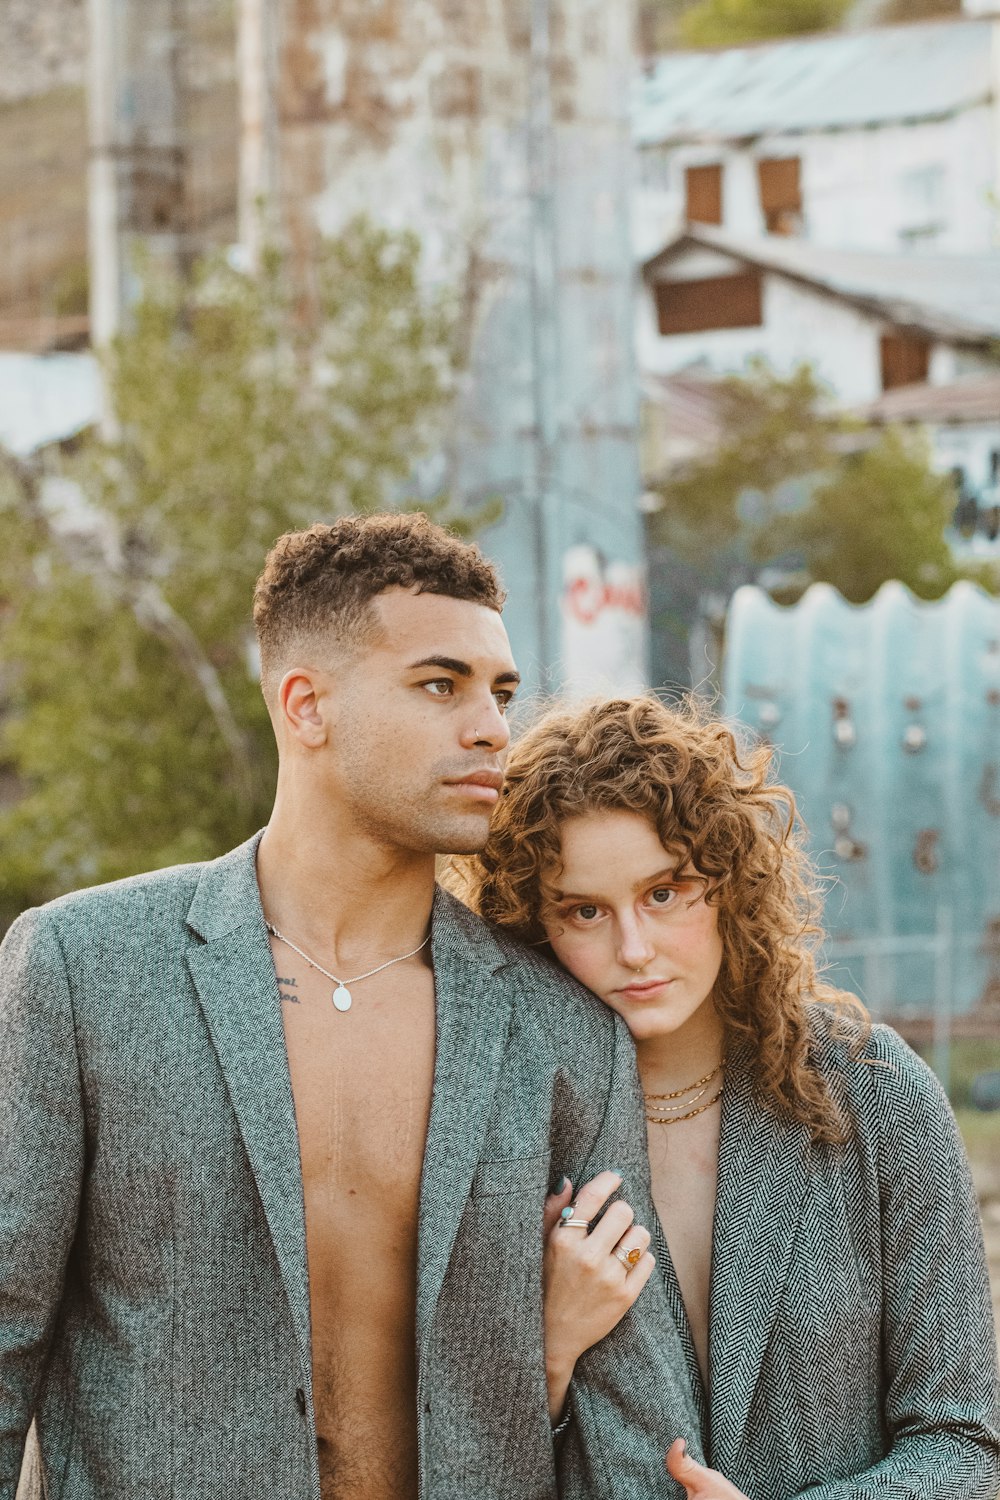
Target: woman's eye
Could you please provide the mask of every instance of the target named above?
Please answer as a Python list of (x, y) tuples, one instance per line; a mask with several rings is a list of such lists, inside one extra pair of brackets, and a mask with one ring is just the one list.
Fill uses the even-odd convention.
[(438, 679), (421, 685), (433, 696), (437, 696), (444, 697), (450, 695), (453, 689), (453, 682), (449, 679)]
[(501, 713), (504, 714), (510, 705), (514, 696), (512, 692), (504, 690), (498, 690), (493, 695)]
[(662, 906), (669, 905), (674, 899), (676, 895), (676, 890), (672, 887), (660, 887), (654, 889), (650, 894), (650, 901), (654, 904)]
[(586, 922), (591, 922), (598, 914), (598, 908), (592, 904), (586, 904), (576, 907), (573, 914), (577, 919)]

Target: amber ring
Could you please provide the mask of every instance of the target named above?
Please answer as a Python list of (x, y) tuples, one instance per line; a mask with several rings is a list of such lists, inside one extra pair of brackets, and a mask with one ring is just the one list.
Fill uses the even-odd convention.
[(616, 1258), (618, 1258), (627, 1270), (631, 1270), (638, 1263), (642, 1256), (642, 1250), (638, 1247), (634, 1247), (630, 1250), (626, 1251), (619, 1247), (613, 1251)]

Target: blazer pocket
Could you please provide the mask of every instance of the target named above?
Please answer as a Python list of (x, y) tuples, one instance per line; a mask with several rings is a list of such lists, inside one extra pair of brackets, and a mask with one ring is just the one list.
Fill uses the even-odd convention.
[(551, 1151), (540, 1154), (500, 1160), (485, 1160), (478, 1163), (473, 1177), (470, 1194), (473, 1199), (492, 1197), (521, 1192), (544, 1193), (548, 1192)]

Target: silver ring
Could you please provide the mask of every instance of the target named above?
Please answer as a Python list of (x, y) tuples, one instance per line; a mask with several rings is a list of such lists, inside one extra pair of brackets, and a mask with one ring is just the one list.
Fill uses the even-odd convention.
[(589, 1232), (591, 1222), (581, 1218), (572, 1217), (570, 1218), (564, 1218), (560, 1220), (560, 1227), (564, 1228), (571, 1227), (581, 1227)]

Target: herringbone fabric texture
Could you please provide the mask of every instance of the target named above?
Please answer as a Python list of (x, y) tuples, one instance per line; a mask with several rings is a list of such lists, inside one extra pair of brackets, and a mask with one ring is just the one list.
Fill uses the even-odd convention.
[[(0, 1138), (0, 1500), (13, 1500), (29, 1421), (38, 1427), (24, 1479), (33, 1500), (318, 1500), (302, 1189), (295, 1121), (275, 980), (257, 889), (254, 840), (222, 859), (75, 894), (20, 918), (0, 949), (0, 1068), (5, 1112)], [(417, 1320), (420, 1378), (421, 1496), (430, 1500), (551, 1500), (558, 1478), (546, 1408), (541, 1313), (541, 1199), (562, 1171), (576, 1179), (608, 1165), (621, 1167), (640, 1216), (651, 1213), (634, 1062), (628, 1036), (608, 1012), (544, 960), (499, 939), (443, 892), (435, 901), (433, 942), (438, 1024), (434, 1093), (421, 1197)], [(652, 1290), (587, 1363), (574, 1387), (574, 1420), (561, 1448), (564, 1496), (674, 1496), (662, 1455), (676, 1432), (696, 1439), (696, 1419), (675, 1327), (662, 1288)]]
[[(814, 1055), (843, 1105), (855, 1134), (844, 1148), (812, 1143), (804, 1128), (776, 1119), (758, 1094), (746, 1056), (738, 1054), (727, 1067), (720, 1145), (710, 1313), (709, 1392), (698, 1391), (709, 1461), (755, 1500), (995, 1500), (1000, 1482), (1000, 1408), (992, 1311), (979, 1217), (965, 1153), (946, 1098), (932, 1072), (888, 1026), (876, 1025), (862, 1050), (834, 1035), (829, 1012), (813, 1007)], [(666, 1245), (659, 1251), (693, 1382), (701, 1382)]]

